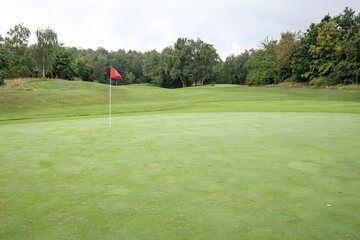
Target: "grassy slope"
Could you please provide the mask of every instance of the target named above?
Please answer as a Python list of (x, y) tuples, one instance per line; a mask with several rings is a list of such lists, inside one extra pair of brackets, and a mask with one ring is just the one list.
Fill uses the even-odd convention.
[[(108, 132), (106, 119), (108, 86), (89, 83), (55, 81), (29, 82), (34, 91), (0, 91), (1, 119), (28, 119), (1, 121), (0, 132), (3, 140), (0, 145), (0, 239), (359, 239), (360, 179), (358, 171), (360, 162), (359, 92), (353, 91), (274, 88), (251, 88), (239, 86), (219, 86), (169, 90), (143, 86), (113, 87), (114, 111), (118, 113), (113, 119), (113, 130)], [(68, 121), (62, 121), (62, 116), (67, 116)]]
[[(296, 89), (282, 88), (251, 88), (244, 86), (212, 86), (182, 89), (164, 89), (146, 86), (127, 86), (125, 87), (113, 87), (112, 109), (114, 114), (119, 113), (134, 113), (163, 111), (180, 112), (281, 112), (341, 112), (360, 113), (360, 91), (337, 90)], [(34, 91), (0, 91), (0, 120), (11, 120), (16, 119), (98, 115), (108, 114), (108, 86), (94, 83), (58, 81), (35, 81), (28, 84)]]

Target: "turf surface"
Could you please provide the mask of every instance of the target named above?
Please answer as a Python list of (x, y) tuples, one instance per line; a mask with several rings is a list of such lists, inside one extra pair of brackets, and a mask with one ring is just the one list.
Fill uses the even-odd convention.
[(360, 96), (358, 91), (269, 88), (253, 88), (234, 86), (222, 86), (169, 90), (145, 86), (114, 87), (114, 110), (112, 130), (108, 131), (106, 86), (88, 83), (53, 81), (36, 81), (27, 83), (33, 91), (8, 90), (0, 92), (0, 134), (0, 239), (359, 239), (360, 181)]

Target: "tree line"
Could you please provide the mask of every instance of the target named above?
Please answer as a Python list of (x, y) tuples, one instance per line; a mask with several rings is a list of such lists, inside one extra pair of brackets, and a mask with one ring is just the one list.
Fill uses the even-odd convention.
[(179, 38), (174, 44), (165, 48), (160, 52), (153, 50), (144, 53), (132, 50), (128, 51), (120, 49), (116, 51), (109, 51), (100, 47), (95, 50), (70, 47), (58, 43), (58, 37), (55, 31), (49, 28), (45, 29), (38, 29), (35, 33), (37, 40), (35, 44), (29, 45), (30, 30), (22, 24), (18, 24), (8, 31), (6, 36), (0, 36), (0, 84), (4, 83), (3, 79), (8, 79), (24, 77), (59, 78), (71, 80), (78, 79), (85, 81), (96, 81), (102, 83), (108, 83), (108, 67), (113, 66), (122, 73), (124, 80), (119, 84), (150, 83), (163, 87), (172, 88), (215, 83), (242, 84), (253, 85), (276, 84), (282, 82), (305, 82), (315, 85), (350, 84), (358, 84), (360, 75), (360, 15), (350, 8), (345, 8), (343, 12), (334, 17), (327, 15), (318, 23), (312, 23), (305, 32), (283, 32), (279, 40), (265, 38), (257, 49), (247, 50), (238, 55), (231, 55), (222, 61), (213, 45), (198, 39)]

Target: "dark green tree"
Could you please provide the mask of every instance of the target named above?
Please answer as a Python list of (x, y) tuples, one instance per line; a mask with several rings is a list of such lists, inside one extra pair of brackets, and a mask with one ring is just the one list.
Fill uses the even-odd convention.
[(140, 83), (136, 81), (136, 78), (134, 74), (130, 71), (126, 71), (124, 75), (125, 75), (124, 78), (125, 81), (129, 84), (133, 84)]
[(175, 81), (179, 79), (183, 87), (185, 87), (193, 84), (193, 77), (194, 59), (193, 55), (194, 51), (193, 45), (193, 41), (186, 38), (179, 38), (175, 44), (174, 44), (172, 57), (172, 67), (170, 71), (170, 75)]
[(277, 42), (274, 40), (265, 39), (262, 43), (261, 48), (255, 51), (251, 54), (249, 59), (247, 63), (247, 67), (249, 72), (246, 78), (246, 84), (251, 85), (256, 85), (271, 84), (278, 83), (280, 79), (279, 69), (277, 59), (276, 52)]
[(128, 71), (133, 73), (138, 82), (141, 82), (143, 77), (142, 66), (143, 59), (143, 55), (142, 53), (138, 51), (131, 50), (129, 51), (128, 51), (126, 55), (127, 63), (127, 69)]
[(5, 39), (3, 39), (0, 34), (0, 86), (3, 85), (5, 85), (5, 81), (4, 80), (6, 73), (6, 69), (7, 69), (9, 65), (9, 61), (10, 55), (9, 49), (6, 48), (3, 41)]
[(334, 18), (335, 22), (336, 22), (338, 27), (342, 29), (342, 39), (346, 41), (349, 40), (356, 35), (360, 33), (360, 14), (356, 15), (355, 11), (351, 8), (346, 7), (343, 12)]
[(84, 81), (93, 81), (92, 76), (92, 75), (94, 71), (94, 67), (83, 58), (84, 57), (80, 57), (75, 60), (75, 64), (76, 68), (77, 76), (83, 80)]
[(108, 59), (109, 53), (106, 49), (102, 48), (98, 48), (95, 52), (95, 55), (93, 65), (94, 69), (93, 76), (92, 78), (101, 83), (105, 83), (108, 84), (109, 82), (107, 71), (108, 71)]
[(359, 84), (360, 72), (360, 34), (358, 33), (352, 37), (350, 41), (346, 42), (344, 46), (344, 51), (345, 59), (336, 65), (333, 70), (329, 76), (330, 83), (335, 84)]
[(298, 82), (305, 82), (309, 81), (310, 77), (309, 70), (310, 72), (310, 65), (312, 64), (313, 58), (309, 51), (311, 45), (315, 45), (317, 43), (318, 29), (316, 24), (312, 23), (309, 27), (306, 32), (302, 37), (297, 51), (296, 51), (292, 60), (291, 59), (292, 74), (293, 78)]
[(156, 83), (157, 81), (157, 79), (160, 73), (160, 61), (161, 55), (156, 50), (152, 50), (144, 53), (144, 57), (142, 63), (142, 70), (143, 74), (148, 80), (148, 81), (152, 83)]
[(210, 44), (204, 42), (200, 39), (197, 39), (197, 41), (193, 43), (193, 70), (193, 82), (196, 86), (197, 84), (203, 85), (205, 82), (210, 80), (214, 75), (216, 67), (220, 62), (221, 60), (214, 47)]
[(53, 66), (53, 73), (55, 77), (55, 78), (59, 78), (63, 79), (72, 80), (75, 78), (76, 74), (76, 70), (75, 61), (70, 49), (60, 46), (56, 54)]
[(174, 88), (181, 87), (182, 85), (180, 81), (176, 81), (172, 78), (171, 73), (172, 70), (174, 66), (174, 59), (173, 54), (174, 56), (174, 50), (172, 46), (170, 47), (166, 47), (162, 52), (160, 58), (160, 65), (159, 74), (156, 79), (156, 82), (159, 86), (167, 88)]
[(223, 83), (236, 84), (243, 84), (245, 83), (248, 72), (247, 65), (247, 61), (249, 60), (250, 56), (251, 51), (246, 51), (241, 54), (237, 56), (232, 55), (226, 58), (225, 62), (222, 65), (222, 71)]

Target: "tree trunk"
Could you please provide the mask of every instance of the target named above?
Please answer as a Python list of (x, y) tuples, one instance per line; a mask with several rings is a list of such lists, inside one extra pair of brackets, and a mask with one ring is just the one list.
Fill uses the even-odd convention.
[(184, 89), (186, 86), (186, 85), (181, 76), (182, 75), (179, 76), (182, 83)]
[(42, 66), (42, 77), (45, 78), (45, 57), (43, 57)]

